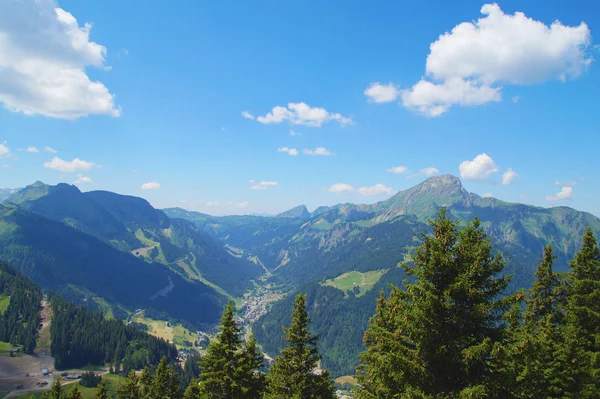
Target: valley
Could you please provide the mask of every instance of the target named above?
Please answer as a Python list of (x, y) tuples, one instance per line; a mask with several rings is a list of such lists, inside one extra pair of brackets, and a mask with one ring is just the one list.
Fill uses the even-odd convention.
[(220, 310), (229, 299), (235, 302), (241, 323), (246, 331), (253, 331), (265, 352), (273, 358), (281, 348), (281, 326), (289, 323), (289, 308), (296, 292), (306, 292), (313, 331), (321, 337), (322, 364), (336, 377), (353, 374), (362, 345), (362, 338), (380, 291), (389, 292), (389, 284), (397, 286), (407, 277), (399, 264), (412, 262), (411, 254), (422, 241), (421, 234), (427, 232), (427, 220), (444, 206), (454, 218), (463, 220), (478, 217), (498, 252), (502, 253), (506, 262), (506, 272), (514, 275), (510, 285), (510, 291), (529, 286), (533, 280), (536, 263), (545, 244), (552, 243), (556, 249), (558, 271), (563, 271), (579, 246), (582, 234), (589, 225), (596, 233), (600, 232), (600, 221), (592, 215), (565, 207), (541, 208), (480, 197), (465, 190), (457, 177), (442, 175), (427, 180), (384, 201), (368, 205), (347, 203), (318, 209), (311, 213), (302, 205), (276, 216), (213, 216), (179, 208), (156, 209), (143, 199), (100, 191), (83, 193), (73, 186), (62, 184), (53, 187), (38, 182), (12, 194), (0, 207), (0, 258), (13, 264), (47, 289), (57, 290), (62, 296), (91, 309), (101, 310), (110, 317), (125, 319), (145, 325), (148, 332), (174, 343), (184, 351), (194, 347), (193, 343), (214, 336)]

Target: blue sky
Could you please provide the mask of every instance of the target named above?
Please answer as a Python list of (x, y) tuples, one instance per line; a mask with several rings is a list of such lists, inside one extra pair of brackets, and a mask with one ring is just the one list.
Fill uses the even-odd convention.
[(422, 181), (428, 174), (450, 173), (461, 177), (467, 190), (505, 200), (545, 206), (566, 205), (600, 215), (600, 156), (600, 134), (598, 48), (593, 39), (600, 23), (600, 6), (590, 1), (499, 2), (496, 6), (479, 1), (411, 3), (403, 2), (273, 2), (153, 2), (142, 5), (138, 2), (26, 1), (2, 0), (0, 10), (0, 187), (19, 187), (40, 180), (50, 184), (76, 182), (83, 191), (101, 189), (144, 197), (157, 207), (178, 206), (215, 214), (244, 213), (276, 213), (302, 203), (312, 207), (343, 202), (376, 202)]

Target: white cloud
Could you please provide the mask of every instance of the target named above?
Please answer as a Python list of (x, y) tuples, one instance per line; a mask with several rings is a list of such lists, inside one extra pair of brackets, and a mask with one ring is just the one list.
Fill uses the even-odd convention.
[(160, 184), (156, 182), (147, 182), (143, 184), (142, 184), (140, 188), (143, 190), (155, 190), (159, 188), (160, 188)]
[(318, 156), (324, 156), (335, 155), (335, 154), (330, 152), (329, 150), (324, 147), (318, 147), (313, 150), (305, 148), (302, 152), (307, 155)]
[[(429, 116), (438, 116), (446, 112), (452, 105), (473, 106), (501, 100), (502, 85), (525, 85), (538, 84), (554, 79), (565, 80), (578, 77), (593, 60), (590, 54), (591, 32), (585, 23), (572, 27), (563, 25), (558, 20), (548, 26), (519, 12), (513, 15), (505, 14), (497, 4), (485, 4), (481, 9), (482, 17), (476, 21), (462, 23), (442, 35), (431, 45), (426, 64), (426, 76), (411, 88), (402, 92), (403, 105)], [(512, 101), (519, 101), (517, 96)]]
[(408, 108), (415, 109), (428, 116), (435, 117), (447, 112), (450, 107), (455, 104), (466, 106), (482, 105), (488, 102), (496, 101), (500, 101), (501, 97), (499, 88), (493, 88), (470, 80), (466, 80), (459, 78), (449, 78), (442, 83), (438, 84), (422, 79), (409, 90), (405, 90), (402, 94), (403, 105)]
[(512, 98), (512, 102), (516, 104), (517, 103), (519, 102), (520, 98), (520, 96), (516, 95), (518, 96), (513, 96)]
[(498, 172), (498, 168), (492, 158), (485, 153), (477, 155), (472, 161), (463, 161), (459, 166), (460, 175), (464, 180), (481, 181), (490, 181), (490, 175), (494, 173)]
[(431, 176), (439, 173), (439, 171), (437, 168), (433, 167), (428, 167), (421, 169), (419, 172), (427, 176)]
[(38, 153), (39, 151), (37, 147), (33, 146), (28, 146), (30, 147), (27, 147), (26, 151), (30, 153)]
[(204, 205), (207, 207), (216, 207), (220, 206), (220, 202), (218, 201), (209, 201)]
[(73, 15), (58, 7), (55, 0), (42, 0), (38, 1), (0, 1), (0, 101), (9, 110), (30, 115), (42, 115), (55, 118), (74, 119), (92, 114), (119, 116), (121, 112), (114, 102), (114, 96), (102, 82), (90, 80), (85, 70), (88, 66), (103, 69), (109, 68), (105, 65), (106, 48), (89, 40), (91, 24), (86, 23), (81, 27)]
[(502, 184), (505, 185), (511, 184), (515, 177), (518, 177), (518, 175), (512, 168), (508, 168), (502, 176)]
[(242, 111), (241, 116), (247, 119), (253, 120), (256, 118), (248, 111)]
[(546, 200), (551, 201), (553, 201), (571, 199), (573, 194), (573, 188), (568, 186), (565, 186), (561, 188), (560, 192), (555, 195), (550, 195), (546, 197)]
[(1, 167), (4, 168), (10, 168), (13, 167), (9, 164), (2, 164)]
[(320, 127), (325, 123), (329, 121), (337, 121), (343, 126), (354, 123), (351, 119), (343, 116), (338, 113), (329, 113), (326, 109), (317, 107), (311, 107), (305, 103), (288, 103), (287, 107), (281, 106), (275, 106), (270, 112), (263, 116), (259, 116), (255, 119), (262, 124), (271, 124), (280, 123), (286, 120), (293, 124), (310, 126), (315, 127)]
[(248, 183), (253, 184), (255, 183), (255, 180), (254, 179), (250, 179), (248, 182)]
[(43, 166), (47, 168), (56, 170), (64, 172), (74, 172), (80, 170), (91, 170), (95, 163), (86, 161), (76, 158), (71, 161), (65, 161), (58, 157), (54, 157), (53, 159), (43, 164)]
[(397, 166), (387, 169), (388, 172), (398, 174), (406, 173), (408, 170), (408, 168), (406, 166), (400, 165), (398, 166)]
[(89, 177), (79, 174), (78, 173), (77, 178), (74, 182), (74, 184), (91, 183), (93, 180)]
[(428, 167), (420, 169), (418, 173), (411, 174), (406, 176), (406, 178), (410, 179), (421, 176), (425, 175), (425, 176), (429, 177), (439, 173), (439, 170), (435, 167)]
[(343, 193), (347, 193), (352, 192), (355, 190), (354, 189), (351, 185), (343, 183), (337, 183), (328, 188), (329, 192), (338, 194)]
[[(253, 190), (265, 190), (269, 187), (274, 187), (278, 185), (278, 182), (272, 181), (262, 181), (257, 184), (251, 186), (250, 189)], [(253, 182), (252, 179), (251, 182)]]
[(46, 146), (44, 149), (45, 152), (52, 153), (57, 153), (58, 151), (50, 147)]
[(297, 156), (299, 153), (297, 149), (295, 148), (281, 147), (276, 150), (279, 152), (283, 152), (287, 153), (291, 156)]
[(386, 186), (382, 184), (376, 184), (376, 185), (369, 187), (360, 187), (358, 190), (359, 194), (367, 196), (372, 196), (377, 195), (388, 194), (388, 195), (393, 193), (393, 190), (389, 187)]
[(290, 130), (289, 134), (291, 135), (289, 136), (295, 136), (299, 135), (298, 133), (293, 130)]
[(13, 156), (12, 152), (11, 151), (7, 145), (6, 141), (0, 143), (0, 158), (12, 158)]
[(379, 82), (371, 83), (363, 93), (367, 97), (369, 102), (379, 103), (383, 103), (392, 102), (396, 100), (401, 92), (397, 86), (391, 83), (384, 85)]
[(574, 181), (555, 181), (554, 184), (558, 186), (561, 186), (572, 187), (576, 185), (577, 185), (577, 181), (573, 180)]
[(493, 194), (491, 193), (484, 193), (483, 196), (485, 198), (492, 198), (493, 196)]

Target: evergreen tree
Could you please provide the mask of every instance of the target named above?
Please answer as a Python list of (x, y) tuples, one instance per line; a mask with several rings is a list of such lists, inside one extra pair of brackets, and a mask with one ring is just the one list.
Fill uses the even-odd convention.
[(69, 393), (67, 396), (68, 399), (84, 399), (82, 394), (77, 383), (76, 382), (73, 388)]
[(334, 398), (333, 383), (328, 372), (324, 370), (316, 371), (320, 359), (317, 346), (318, 338), (308, 332), (309, 319), (306, 308), (306, 296), (300, 293), (296, 298), (292, 314), (292, 320), (289, 328), (284, 328), (286, 347), (281, 351), (281, 355), (276, 358), (268, 378), (268, 392), (267, 397), (271, 399), (325, 399)]
[(583, 237), (582, 247), (575, 256), (571, 263), (571, 268), (568, 277), (567, 326), (565, 332), (565, 342), (562, 361), (570, 366), (564, 378), (568, 385), (567, 390), (573, 397), (582, 398), (596, 398), (600, 389), (600, 253), (597, 240), (589, 227)]
[(266, 387), (266, 376), (259, 370), (263, 367), (264, 357), (260, 351), (256, 339), (252, 334), (249, 338), (244, 346), (240, 355), (240, 359), (239, 363), (238, 372), (239, 383), (242, 388), (243, 397), (247, 399), (259, 399), (263, 397)]
[(185, 391), (184, 395), (184, 399), (196, 399), (201, 397), (202, 392), (200, 389), (201, 384), (199, 379), (197, 378), (191, 380)]
[(509, 282), (509, 277), (498, 277), (505, 267), (501, 257), (492, 255), (492, 246), (477, 218), (462, 228), (448, 217), (445, 209), (441, 209), (435, 220), (429, 221), (434, 235), (423, 235), (424, 244), (415, 252), (414, 265), (404, 265), (407, 275), (414, 277), (414, 282), (404, 281), (406, 291), (394, 287), (388, 300), (383, 296), (379, 299), (376, 312), (364, 337), (364, 343), (367, 349), (361, 356), (362, 365), (358, 368), (358, 379), (362, 387), (358, 392), (358, 398), (387, 398), (410, 397), (435, 398), (477, 398), (496, 395), (497, 377), (492, 349), (503, 339), (506, 325), (502, 322), (505, 312), (516, 299), (515, 295), (500, 297)]
[(141, 397), (145, 398), (149, 398), (151, 393), (152, 387), (152, 376), (148, 367), (144, 367), (140, 376), (140, 393)]
[(169, 368), (166, 361), (166, 358), (162, 358), (160, 362), (155, 371), (150, 391), (149, 399), (162, 399), (168, 397), (170, 378), (169, 372)]
[(117, 399), (137, 399), (141, 397), (140, 394), (139, 380), (135, 373), (135, 371), (131, 371), (123, 384), (118, 387), (117, 392)]
[(544, 250), (543, 258), (535, 273), (536, 278), (531, 289), (526, 308), (523, 325), (515, 328), (511, 332), (515, 337), (511, 350), (511, 358), (514, 381), (510, 396), (517, 398), (533, 398), (562, 397), (565, 393), (563, 374), (565, 369), (564, 363), (561, 358), (561, 349), (563, 345), (563, 339), (565, 316), (564, 308), (566, 299), (564, 286), (558, 273), (553, 271), (552, 266), (555, 259), (552, 248), (549, 244)]
[(255, 374), (255, 370), (258, 365), (258, 360), (260, 356), (257, 352), (256, 344), (253, 340), (243, 348), (240, 338), (241, 331), (234, 320), (234, 304), (229, 301), (220, 320), (220, 331), (215, 340), (210, 343), (205, 356), (201, 358), (199, 383), (193, 381), (190, 388), (186, 392), (186, 398), (240, 399), (257, 397), (262, 390), (261, 383), (261, 377)]
[(109, 398), (108, 395), (106, 388), (106, 386), (104, 380), (101, 380), (98, 384), (96, 391), (95, 399), (107, 399)]

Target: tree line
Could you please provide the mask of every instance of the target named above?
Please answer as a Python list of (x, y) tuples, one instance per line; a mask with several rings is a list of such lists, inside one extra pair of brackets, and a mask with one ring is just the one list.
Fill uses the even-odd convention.
[(598, 398), (600, 389), (600, 253), (597, 240), (590, 228), (584, 233), (582, 247), (571, 262), (570, 272), (563, 274), (554, 272), (552, 266), (555, 259), (551, 245), (546, 246), (531, 289), (510, 294), (504, 292), (511, 278), (503, 273), (505, 265), (501, 256), (493, 254), (490, 241), (477, 218), (462, 227), (441, 209), (436, 219), (430, 222), (434, 234), (425, 236), (423, 245), (416, 250), (413, 264), (403, 266), (412, 280), (404, 282), (404, 289), (394, 287), (388, 297), (382, 294), (364, 337), (365, 350), (360, 357), (357, 398), (421, 398)]
[(32, 354), (36, 346), (37, 333), (40, 322), (40, 318), (39, 314), (42, 298), (42, 294), (38, 286), (15, 269), (0, 261), (0, 298), (8, 298), (9, 303), (8, 306), (0, 318), (0, 341), (7, 342), (15, 346), (22, 346), (24, 353)]
[[(600, 252), (597, 239), (589, 228), (584, 234), (581, 248), (572, 261), (570, 270), (562, 275), (552, 270), (555, 259), (552, 246), (546, 246), (530, 291), (507, 292), (511, 276), (504, 274), (505, 262), (500, 254), (494, 254), (491, 242), (477, 218), (462, 225), (442, 209), (431, 223), (431, 234), (423, 234), (423, 244), (415, 251), (411, 262), (403, 265), (407, 278), (401, 287), (393, 287), (388, 295), (381, 293), (363, 340), (365, 349), (360, 355), (360, 365), (357, 370), (358, 385), (355, 392), (358, 399), (577, 398), (597, 398), (600, 387)], [(309, 332), (306, 295), (296, 296), (289, 326), (283, 330), (285, 345), (267, 372), (263, 356), (252, 334), (243, 342), (241, 329), (234, 320), (234, 306), (229, 302), (221, 318), (219, 333), (209, 346), (206, 354), (197, 359), (194, 367), (186, 365), (188, 384), (182, 384), (181, 368), (163, 359), (153, 373), (148, 367), (139, 375), (132, 371), (117, 393), (117, 399), (243, 399), (334, 399), (333, 382), (328, 372), (319, 368), (318, 338)], [(104, 399), (103, 387), (99, 384), (97, 397)]]
[(132, 326), (125, 325), (121, 320), (113, 319), (106, 319), (103, 314), (90, 311), (63, 300), (55, 295), (51, 295), (50, 300), (54, 315), (50, 329), (51, 337), (51, 353), (55, 360), (55, 368), (61, 369), (82, 367), (86, 365), (103, 365), (109, 363), (118, 370), (121, 366), (127, 372), (134, 369), (140, 369), (148, 365), (157, 365), (163, 356), (171, 362), (175, 361), (178, 355), (176, 347), (162, 339), (155, 337)]

